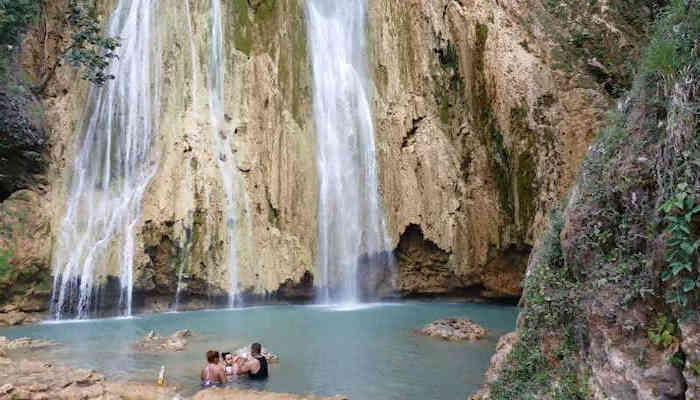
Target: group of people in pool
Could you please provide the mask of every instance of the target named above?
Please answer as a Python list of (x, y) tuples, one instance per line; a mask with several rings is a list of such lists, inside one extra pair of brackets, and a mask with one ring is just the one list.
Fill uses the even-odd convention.
[(201, 373), (201, 383), (202, 387), (220, 386), (233, 381), (237, 376), (242, 375), (246, 376), (252, 380), (262, 380), (268, 378), (268, 364), (267, 360), (262, 354), (262, 348), (261, 344), (256, 342), (251, 345), (250, 352), (250, 357), (235, 356), (229, 352), (222, 353), (220, 357), (219, 351), (209, 350), (206, 354), (207, 364), (203, 369)]

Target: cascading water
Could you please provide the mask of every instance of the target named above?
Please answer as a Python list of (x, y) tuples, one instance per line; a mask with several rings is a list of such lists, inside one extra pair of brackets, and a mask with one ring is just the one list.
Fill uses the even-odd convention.
[(366, 0), (307, 0), (308, 34), (313, 73), (313, 109), (317, 138), (317, 160), (320, 185), (319, 202), (319, 265), (321, 273), (321, 301), (326, 302), (333, 300), (352, 303), (358, 301), (360, 294), (358, 267), (362, 257), (389, 254), (390, 245), (378, 194), (374, 133), (369, 101), (369, 86), (366, 56)]
[(213, 140), (216, 151), (219, 151), (218, 158), (218, 166), (221, 173), (226, 205), (225, 214), (227, 237), (227, 260), (230, 279), (230, 306), (234, 306), (237, 300), (238, 286), (237, 244), (235, 231), (236, 227), (236, 204), (234, 194), (234, 175), (235, 167), (233, 161), (233, 154), (226, 135), (221, 128), (224, 117), (224, 77), (225, 61), (223, 51), (223, 38), (221, 0), (211, 0), (211, 24), (212, 28), (210, 41), (209, 64), (209, 102), (210, 118)]
[[(139, 218), (141, 199), (158, 165), (151, 148), (158, 131), (159, 66), (160, 62), (157, 35), (153, 26), (156, 21), (158, 0), (120, 0), (111, 17), (107, 35), (123, 39), (117, 51), (118, 57), (112, 61), (109, 72), (117, 78), (90, 90), (81, 144), (74, 165), (70, 190), (54, 256), (54, 278), (50, 311), (57, 320), (67, 316), (83, 318), (100, 311), (100, 289), (108, 287), (108, 277), (119, 274), (119, 308), (122, 315), (131, 315), (133, 278), (134, 228)], [(120, 270), (110, 271), (109, 267), (117, 264)]]

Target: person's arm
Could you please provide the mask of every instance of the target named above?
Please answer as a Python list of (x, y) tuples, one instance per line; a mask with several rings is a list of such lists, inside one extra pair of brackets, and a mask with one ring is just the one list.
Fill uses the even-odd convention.
[(204, 367), (201, 371), (200, 376), (200, 380), (203, 381), (205, 380), (205, 370)]
[(250, 361), (239, 364), (238, 371), (234, 370), (235, 373), (239, 375), (246, 374), (244, 373), (252, 372), (255, 367), (255, 362), (258, 360), (250, 360)]
[(234, 369), (234, 373), (237, 375), (241, 375), (247, 373), (249, 370), (249, 366), (247, 362), (240, 362), (244, 360), (239, 360), (239, 362), (235, 364)]

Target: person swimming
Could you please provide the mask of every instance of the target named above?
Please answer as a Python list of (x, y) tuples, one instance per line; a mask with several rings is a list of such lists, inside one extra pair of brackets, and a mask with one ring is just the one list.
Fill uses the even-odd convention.
[(261, 353), (262, 348), (261, 344), (256, 342), (251, 345), (251, 353), (252, 359), (248, 360), (242, 357), (236, 357), (234, 360), (234, 374), (241, 375), (247, 374), (249, 379), (254, 380), (261, 380), (269, 377), (267, 360)]
[(224, 362), (224, 371), (227, 382), (231, 382), (234, 378), (235, 377), (234, 368), (233, 356), (232, 353), (228, 352), (223, 352), (222, 355)]
[(201, 381), (201, 385), (203, 388), (222, 385), (226, 382), (226, 379), (223, 368), (218, 365), (219, 359), (219, 353), (213, 350), (209, 350), (206, 354), (207, 364), (202, 370), (200, 375)]

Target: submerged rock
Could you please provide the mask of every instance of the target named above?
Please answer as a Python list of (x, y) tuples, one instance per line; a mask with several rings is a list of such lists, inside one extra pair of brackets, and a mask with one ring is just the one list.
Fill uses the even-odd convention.
[(190, 330), (188, 329), (182, 329), (184, 330), (179, 330), (172, 334), (171, 337), (171, 338), (175, 339), (176, 338), (183, 338), (192, 336), (192, 334)]
[(135, 344), (131, 347), (138, 352), (175, 352), (182, 351), (186, 348), (188, 341), (184, 338), (193, 336), (189, 329), (183, 329), (175, 332), (171, 335), (167, 337), (159, 337), (153, 329), (145, 335), (143, 341)]
[(0, 336), (0, 351), (7, 350), (11, 350), (23, 348), (37, 348), (53, 346), (59, 345), (59, 343), (51, 340), (34, 339), (27, 337), (18, 338), (10, 341), (7, 337)]
[(452, 341), (467, 340), (479, 340), (487, 334), (487, 330), (469, 319), (457, 318), (447, 318), (434, 321), (428, 324), (417, 332), (427, 336), (439, 337), (443, 339)]

